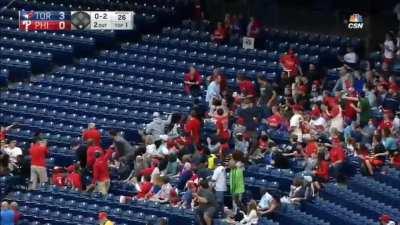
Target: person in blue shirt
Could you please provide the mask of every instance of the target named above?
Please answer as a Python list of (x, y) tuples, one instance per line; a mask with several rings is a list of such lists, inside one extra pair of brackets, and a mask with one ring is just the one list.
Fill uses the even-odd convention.
[(383, 144), (385, 148), (385, 149), (389, 151), (389, 153), (393, 153), (393, 152), (397, 151), (398, 146), (397, 145), (396, 140), (393, 136), (390, 130), (391, 129), (385, 128), (383, 131)]
[(8, 203), (8, 202), (5, 201), (1, 203), (1, 214), (0, 212), (1, 220), (0, 225), (14, 225), (14, 221), (15, 215), (14, 211), (11, 209)]

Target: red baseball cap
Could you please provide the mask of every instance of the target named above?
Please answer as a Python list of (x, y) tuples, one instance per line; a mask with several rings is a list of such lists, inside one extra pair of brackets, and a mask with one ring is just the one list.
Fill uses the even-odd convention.
[(236, 123), (241, 125), (245, 125), (245, 119), (243, 117), (239, 117), (238, 119), (237, 117)]
[(316, 108), (314, 109), (310, 112), (310, 116), (317, 117), (318, 117), (322, 114), (321, 113), (319, 109), (320, 108)]
[(101, 220), (107, 220), (108, 218), (108, 214), (105, 212), (100, 212), (98, 216), (98, 219)]
[(379, 221), (383, 222), (388, 223), (391, 219), (389, 215), (384, 214), (379, 217)]
[(75, 171), (76, 170), (76, 166), (75, 165), (71, 165), (66, 168), (68, 173), (71, 173)]

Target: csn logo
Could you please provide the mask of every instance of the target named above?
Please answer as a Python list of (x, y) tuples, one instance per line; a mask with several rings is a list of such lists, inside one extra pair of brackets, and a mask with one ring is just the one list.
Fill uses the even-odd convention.
[(349, 29), (363, 29), (364, 27), (364, 21), (363, 17), (359, 14), (352, 14), (349, 18), (348, 23), (347, 25)]

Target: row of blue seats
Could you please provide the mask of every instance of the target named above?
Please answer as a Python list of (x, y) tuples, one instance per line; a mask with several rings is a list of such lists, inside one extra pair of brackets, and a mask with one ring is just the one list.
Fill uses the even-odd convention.
[[(183, 47), (177, 46), (161, 47), (152, 45), (134, 44), (127, 44), (122, 46), (122, 49), (134, 54), (145, 54), (149, 56), (161, 57), (165, 57), (170, 59), (189, 60), (199, 64), (203, 63), (206, 64), (216, 65), (221, 67), (224, 66), (229, 67), (234, 66), (251, 70), (253, 69), (262, 71), (265, 70), (271, 70), (271, 64), (273, 70), (275, 66), (276, 62), (279, 58), (280, 54), (276, 52), (269, 54), (270, 58), (259, 59), (239, 58), (235, 56), (231, 56), (224, 54), (206, 53), (208, 52), (198, 52), (198, 49), (194, 50)], [(299, 59), (304, 65), (308, 65), (309, 63), (318, 64), (319, 60), (319, 55), (311, 55), (305, 54), (303, 55), (299, 55)], [(133, 58), (128, 55), (129, 60), (135, 60), (135, 57)], [(269, 71), (272, 72), (279, 72), (277, 71)], [(114, 53), (118, 53), (116, 50)]]
[(12, 59), (25, 60), (30, 62), (32, 67), (32, 71), (35, 72), (45, 72), (49, 70), (51, 65), (52, 59), (52, 54), (50, 53), (44, 53), (40, 51), (36, 52), (37, 51), (30, 51), (32, 50), (27, 51), (22, 49), (18, 49), (3, 47), (1, 45), (0, 50), (0, 58), (8, 58)]
[[(177, 70), (180, 72), (186, 72), (190, 66), (195, 66), (198, 71), (202, 74), (211, 74), (217, 68), (226, 74), (228, 78), (235, 78), (238, 73), (243, 73), (255, 78), (258, 75), (262, 75), (273, 79), (277, 79), (277, 74), (281, 74), (281, 68), (277, 62), (263, 63), (264, 68), (257, 70), (251, 69), (257, 66), (252, 66), (253, 63), (240, 65), (239, 67), (232, 65), (231, 67), (215, 66), (215, 62), (202, 63), (199, 59), (194, 59), (190, 61), (183, 60), (181, 61), (174, 58), (170, 58), (153, 56), (148, 53), (145, 56), (144, 53), (132, 54), (128, 54), (124, 57), (125, 54), (115, 54), (104, 52), (100, 59), (110, 59), (108, 60), (87, 60), (85, 59), (81, 60), (81, 65), (83, 61), (88, 61), (91, 63), (85, 63), (84, 65), (91, 68), (99, 67), (93, 63), (102, 64), (100, 68), (104, 69), (109, 68), (108, 71), (113, 71), (118, 70), (118, 72), (128, 69), (133, 66), (127, 66), (127, 64), (134, 64), (155, 67), (156, 70), (160, 69)], [(258, 64), (255, 61), (254, 64)], [(126, 69), (122, 67), (128, 67)]]
[[(18, 92), (4, 92), (1, 97), (21, 103), (39, 103), (44, 106), (49, 103), (52, 104), (64, 104), (62, 106), (67, 107), (71, 103), (72, 106), (78, 104), (73, 102), (91, 103), (102, 107), (106, 106), (110, 108), (118, 108), (122, 106), (128, 110), (125, 111), (145, 110), (154, 111), (158, 111), (156, 107), (161, 107), (163, 112), (188, 112), (190, 104), (185, 104), (187, 103), (171, 100), (164, 100), (161, 98), (157, 98), (153, 96), (140, 96), (139, 94), (150, 94), (152, 93), (140, 90), (133, 94), (137, 94), (138, 95), (130, 95), (125, 97), (114, 95), (100, 94), (79, 89), (68, 89), (64, 87), (33, 85), (20, 85), (16, 87), (12, 87)], [(170, 97), (174, 97), (174, 95), (164, 94)], [(27, 88), (36, 88), (31, 90)]]
[(389, 204), (398, 208), (400, 208), (400, 190), (387, 185), (370, 178), (358, 174), (351, 179), (350, 178), (349, 185), (350, 189), (359, 193), (366, 194), (372, 198), (384, 203)]
[(325, 199), (335, 203), (339, 204), (356, 212), (366, 216), (370, 219), (376, 220), (379, 216), (383, 214), (387, 214), (396, 220), (400, 220), (400, 211), (396, 208), (376, 200), (370, 198), (360, 194), (356, 193), (349, 189), (345, 187), (341, 187), (334, 184), (328, 184), (324, 186), (324, 191), (320, 195)]
[(0, 32), (5, 36), (11, 38), (15, 37), (16, 38), (23, 38), (27, 40), (31, 40), (49, 42), (56, 44), (61, 43), (59, 44), (70, 45), (74, 47), (74, 49), (79, 49), (79, 51), (75, 51), (75, 56), (89, 55), (93, 54), (96, 49), (96, 44), (95, 39), (91, 38), (87, 38), (82, 36), (76, 36), (73, 34), (60, 34), (56, 32), (45, 32), (47, 31), (41, 32), (36, 31), (30, 32), (21, 32), (17, 27), (16, 29), (7, 27), (9, 28), (4, 29), (0, 29)]
[[(288, 37), (284, 35), (279, 35), (279, 33), (269, 32), (266, 28), (265, 40), (270, 40), (278, 42), (296, 42), (301, 44), (318, 45), (337, 47), (344, 47), (350, 45), (355, 46), (359, 46), (361, 42), (359, 39), (353, 39), (346, 37), (334, 36), (315, 34), (311, 34), (307, 33), (301, 34), (297, 33), (298, 37)], [(184, 39), (188, 39), (200, 41), (210, 41), (211, 36), (209, 30), (194, 30), (190, 28), (175, 28), (167, 27), (163, 29), (162, 35)], [(295, 34), (296, 32), (292, 33)]]
[[(48, 115), (33, 114), (36, 112), (23, 112), (17, 113), (13, 110), (3, 107), (3, 103), (1, 107), (4, 113), (0, 113), (5, 117), (1, 119), (9, 119), (17, 122), (23, 125), (24, 129), (29, 128), (33, 130), (45, 130), (59, 134), (74, 136), (79, 136), (81, 131), (82, 131), (81, 127), (87, 125), (88, 122), (97, 122), (100, 128), (113, 128), (120, 127), (121, 130), (134, 133), (142, 125), (138, 125), (135, 121), (129, 121), (124, 120), (118, 121), (114, 119), (91, 117), (82, 116), (82, 118), (76, 114), (68, 114), (64, 112), (56, 113), (54, 115), (60, 116), (64, 116), (64, 118), (60, 118)], [(140, 121), (139, 116), (136, 121)], [(50, 111), (53, 113), (55, 111)]]
[(23, 39), (2, 37), (0, 40), (0, 46), (15, 48), (19, 48), (25, 50), (48, 52), (52, 54), (55, 62), (64, 63), (68, 63), (72, 62), (73, 57), (74, 53), (74, 48), (70, 45), (56, 44), (49, 42), (37, 41), (31, 40), (31, 41)]
[(343, 47), (352, 46), (356, 48), (362, 46), (362, 40), (359, 38), (355, 38), (337, 35), (329, 35), (317, 33), (305, 32), (289, 30), (283, 30), (270, 28), (265, 29), (266, 39), (275, 40), (294, 42), (325, 45)]
[[(338, 47), (344, 47), (349, 46), (358, 47), (362, 45), (362, 40), (358, 38), (354, 38), (341, 36), (337, 35), (329, 35), (317, 33), (306, 32), (290, 30), (282, 30), (274, 28), (267, 28), (263, 30), (266, 40), (271, 40), (283, 42), (286, 41), (293, 42), (297, 42), (303, 44), (315, 44), (331, 46)], [(186, 30), (197, 30), (205, 32), (212, 32), (214, 28), (210, 21), (202, 21), (200, 22), (188, 20), (183, 20), (180, 28), (173, 31), (177, 33), (180, 33)]]
[[(8, 135), (8, 139), (17, 140), (18, 142), (22, 142), (31, 143), (33, 139), (34, 135), (38, 130), (17, 129), (13, 129)], [(61, 136), (60, 134), (55, 134), (45, 133), (45, 137), (48, 141), (49, 145), (64, 146), (70, 146), (71, 142), (71, 141), (75, 139), (69, 135), (65, 136)]]
[(141, 41), (145, 44), (147, 44), (158, 47), (162, 53), (166, 51), (161, 47), (169, 47), (182, 48), (187, 50), (219, 54), (244, 58), (251, 59), (249, 60), (255, 59), (262, 60), (269, 59), (275, 61), (279, 59), (280, 55), (277, 51), (272, 51), (253, 49), (245, 49), (237, 46), (221, 45), (212, 42), (208, 42), (190, 41), (186, 39), (182, 39), (166, 37), (162, 37), (158, 35), (144, 35)]
[[(27, 202), (41, 202), (45, 205), (51, 206), (58, 205), (64, 206), (59, 210), (66, 210), (72, 213), (76, 211), (84, 213), (97, 212), (101, 210), (107, 211), (112, 217), (131, 218), (135, 216), (131, 213), (139, 213), (143, 216), (148, 215), (155, 215), (158, 217), (167, 217), (171, 225), (179, 219), (183, 222), (187, 222), (187, 224), (192, 224), (193, 215), (193, 211), (171, 207), (167, 204), (160, 204), (156, 202), (142, 201), (135, 200), (128, 204), (119, 204), (119, 196), (108, 194), (105, 198), (96, 193), (91, 194), (78, 192), (73, 190), (54, 187), (46, 185), (37, 192), (24, 194), (19, 192), (11, 193), (12, 198)], [(71, 205), (75, 207), (68, 207)], [(150, 216), (154, 218), (156, 216)]]
[[(146, 89), (150, 88), (154, 91), (168, 91), (176, 93), (184, 93), (183, 81), (176, 82), (166, 79), (154, 79), (154, 77), (144, 76), (139, 71), (136, 73), (127, 75), (123, 74), (107, 73), (103, 71), (92, 70), (88, 70), (84, 68), (79, 69), (75, 67), (63, 67), (58, 69), (54, 76), (57, 76), (57, 79), (61, 79), (62, 76), (65, 79), (71, 78), (78, 79), (82, 79), (88, 81), (100, 81), (115, 84), (128, 84), (133, 87)], [(155, 73), (162, 72), (164, 71), (151, 71)]]
[(31, 77), (32, 73), (32, 69), (31, 64), (29, 61), (25, 60), (26, 61), (20, 61), (19, 59), (1, 58), (0, 56), (0, 68), (7, 69), (9, 74), (8, 80), (13, 82), (18, 81), (28, 80)]
[[(183, 61), (184, 62), (179, 62), (175, 60), (168, 60), (165, 58), (150, 57), (144, 56), (137, 59), (141, 61), (137, 63), (138, 65), (130, 63), (124, 63), (110, 62), (107, 60), (90, 59), (84, 58), (79, 61), (79, 66), (83, 67), (87, 69), (96, 69), (103, 70), (107, 72), (121, 73), (136, 72), (138, 67), (143, 71), (144, 75), (148, 76), (146, 73), (154, 74), (155, 71), (166, 69), (167, 70), (165, 76), (168, 77), (175, 77), (187, 71), (190, 66), (195, 66), (198, 71), (202, 74), (212, 74), (215, 69), (220, 69), (227, 77), (231, 78), (235, 78), (238, 73), (246, 74), (255, 79), (257, 75), (261, 75), (266, 77), (271, 80), (278, 79), (281, 70), (278, 63), (274, 63), (270, 64), (272, 70), (279, 71), (278, 73), (262, 71), (239, 69), (235, 67), (226, 68), (224, 67), (217, 67), (213, 65), (209, 65), (192, 63), (193, 64)], [(152, 59), (158, 59), (158, 61), (152, 61)], [(154, 67), (145, 67), (150, 65)]]
[(254, 73), (265, 74), (269, 74), (270, 78), (276, 76), (270, 74), (276, 74), (281, 72), (281, 68), (277, 62), (259, 61), (254, 60), (248, 61), (244, 59), (238, 59), (234, 57), (230, 57), (213, 55), (200, 55), (195, 52), (190, 53), (183, 51), (178, 53), (175, 57), (171, 56), (163, 57), (165, 56), (156, 56), (149, 52), (145, 53), (141, 52), (132, 53), (108, 52), (102, 52), (98, 59), (117, 61), (119, 63), (131, 63), (145, 65), (146, 60), (149, 65), (157, 68), (178, 69), (181, 71), (185, 71), (189, 66), (194, 65), (201, 73), (208, 74), (207, 72), (213, 68), (220, 68), (221, 70), (225, 70), (228, 77), (232, 78), (236, 76), (235, 72), (241, 72), (254, 71)]
[(374, 179), (384, 183), (399, 190), (400, 190), (400, 171), (395, 168), (388, 168), (384, 167), (381, 172), (374, 175)]
[[(45, 107), (41, 104), (35, 104), (34, 102), (24, 103), (27, 105), (22, 105), (12, 100), (5, 100), (1, 105), (3, 110), (11, 113), (15, 113), (16, 116), (25, 116), (38, 114), (37, 116), (43, 118), (47, 118), (54, 113), (61, 115), (65, 114), (66, 118), (73, 118), (84, 115), (91, 117), (105, 118), (111, 121), (115, 119), (121, 119), (121, 124), (127, 121), (143, 122), (151, 120), (151, 112), (144, 111), (143, 109), (139, 110), (135, 110), (131, 111), (126, 109), (120, 108), (110, 108), (106, 106), (101, 107), (97, 105), (90, 105), (86, 103), (70, 102), (69, 106), (56, 104)], [(59, 104), (67, 103), (60, 101)], [(45, 115), (46, 111), (51, 113)], [(53, 112), (57, 110), (59, 112)], [(136, 123), (133, 124), (136, 126)], [(43, 113), (43, 115), (39, 113)], [(84, 120), (86, 119), (82, 118)]]
[[(278, 52), (286, 52), (290, 46), (291, 47), (301, 54), (309, 54), (313, 55), (324, 54), (328, 54), (336, 56), (342, 48), (338, 47), (334, 47), (328, 44), (322, 45), (319, 43), (314, 44), (293, 42), (285, 42), (274, 40), (267, 39), (265, 42), (265, 46), (267, 50), (271, 50), (273, 51), (278, 50)], [(161, 36), (155, 37), (157, 38), (145, 37), (145, 39), (156, 43), (161, 41), (160, 39), (167, 37), (174, 39), (179, 39), (183, 40), (188, 39), (193, 41), (210, 43), (209, 45), (215, 44), (210, 41), (211, 36), (209, 32), (202, 32), (198, 30), (194, 30), (190, 29), (182, 30), (179, 28), (175, 28), (167, 27), (163, 29)], [(235, 45), (233, 46), (229, 46), (230, 52), (231, 54), (233, 49), (240, 47)]]
[(19, 27), (19, 23), (18, 20), (15, 19), (11, 17), (4, 16), (0, 16), (0, 27), (4, 27), (2, 28), (9, 27), (17, 28)]
[(6, 69), (2, 69), (4, 68), (0, 69), (0, 87), (4, 87), (8, 85), (9, 78), (9, 74), (10, 75), (8, 70)]
[(289, 188), (295, 175), (291, 170), (282, 169), (268, 168), (263, 164), (254, 164), (256, 165), (251, 165), (246, 169), (245, 176), (248, 177), (255, 177), (255, 179), (265, 179), (265, 180), (278, 183), (281, 190), (289, 190)]
[(332, 224), (360, 225), (376, 225), (375, 221), (364, 216), (358, 213), (356, 213), (352, 210), (320, 198), (316, 198), (311, 202), (306, 202), (302, 205), (301, 209), (308, 213), (313, 215), (324, 220), (328, 221)]
[(266, 49), (269, 50), (276, 50), (279, 52), (285, 52), (290, 48), (294, 50), (295, 52), (299, 54), (322, 55), (333, 57), (337, 57), (341, 52), (341, 48), (339, 47), (323, 46), (316, 44), (318, 45), (301, 44), (297, 43), (283, 42), (268, 41), (267, 39), (266, 44)]
[[(180, 93), (176, 94), (172, 92), (147, 90), (139, 88), (137, 89), (130, 87), (126, 85), (116, 85), (104, 83), (103, 82), (85, 81), (81, 79), (77, 80), (69, 78), (70, 79), (59, 79), (56, 77), (53, 79), (45, 79), (33, 82), (36, 85), (43, 85), (49, 87), (55, 86), (62, 87), (66, 89), (72, 89), (68, 92), (74, 92), (79, 90), (82, 92), (91, 92), (93, 91), (99, 94), (109, 95), (115, 97), (125, 95), (125, 97), (129, 97), (140, 96), (139, 94), (144, 94), (149, 96), (142, 96), (140, 100), (146, 99), (149, 97), (163, 103), (170, 103), (174, 102), (183, 103), (179, 105), (189, 105), (192, 103), (193, 99), (189, 96)], [(52, 89), (51, 87), (46, 89)]]
[[(120, 72), (119, 71), (115, 72), (111, 72), (97, 69), (89, 68), (84, 67), (86, 66), (82, 66), (76, 65), (78, 66), (63, 66), (56, 69), (55, 72), (59, 72), (65, 74), (78, 73), (78, 76), (84, 71), (89, 74), (94, 78), (98, 78), (98, 79), (102, 78), (109, 81), (113, 80), (113, 81), (117, 82), (124, 79), (124, 82), (133, 82), (137, 78), (141, 77), (145, 77), (149, 79), (159, 80), (165, 82), (169, 82), (168, 85), (173, 83), (180, 86), (182, 85), (184, 78), (184, 72), (178, 72), (174, 70), (173, 71), (162, 69), (157, 69), (153, 67), (130, 65), (131, 71), (129, 74)], [(135, 66), (136, 70), (132, 70)], [(179, 87), (180, 91), (183, 90)]]
[(281, 224), (286, 224), (307, 225), (311, 225), (309, 224), (318, 225), (330, 225), (330, 223), (320, 219), (312, 215), (303, 212), (291, 205), (284, 205), (281, 210), (276, 220)]
[[(197, 53), (198, 56), (193, 55), (193, 57), (199, 57), (208, 55), (212, 57), (215, 54), (228, 57), (233, 58), (238, 58), (249, 61), (258, 60), (278, 61), (281, 55), (287, 51), (287, 48), (277, 47), (266, 50), (248, 49), (244, 49), (237, 46), (221, 45), (211, 42), (205, 42), (193, 41), (189, 39), (184, 39), (165, 37), (147, 35), (143, 37), (143, 43), (152, 46), (147, 47), (150, 52), (154, 54), (158, 52), (159, 54), (167, 56), (175, 56), (184, 52), (184, 50)], [(312, 63), (316, 64), (327, 63), (332, 63), (336, 61), (338, 49), (334, 49), (328, 46), (321, 47), (319, 46), (315, 46), (306, 51), (300, 51), (299, 57), (303, 63)], [(132, 46), (126, 44), (121, 47), (129, 47), (135, 50), (143, 51), (147, 50), (145, 46), (141, 46), (138, 44)], [(283, 43), (282, 46), (286, 46)]]
[[(64, 224), (68, 225), (83, 224), (97, 224), (96, 213), (94, 212), (90, 213), (86, 213), (84, 217), (80, 214), (83, 212), (76, 212), (76, 214), (68, 213), (64, 213), (58, 209), (62, 207), (52, 207), (44, 206), (39, 203), (33, 202), (19, 202), (20, 206), (21, 204), (20, 210), (24, 217), (31, 221), (40, 221), (40, 224)], [(111, 218), (120, 224), (146, 225), (148, 223), (141, 216), (143, 215), (137, 215), (137, 217), (125, 218)]]

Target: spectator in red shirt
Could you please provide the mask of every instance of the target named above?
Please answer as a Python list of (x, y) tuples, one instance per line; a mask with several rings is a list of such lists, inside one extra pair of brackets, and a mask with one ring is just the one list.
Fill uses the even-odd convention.
[(390, 111), (386, 111), (385, 113), (384, 111), (383, 119), (379, 125), (379, 129), (383, 131), (383, 130), (387, 129), (391, 130), (393, 126), (393, 120), (391, 119), (392, 113)]
[(31, 190), (35, 190), (38, 188), (38, 184), (42, 184), (47, 182), (48, 180), (47, 172), (46, 167), (46, 157), (47, 159), (49, 153), (48, 150), (47, 145), (47, 141), (43, 140), (39, 140), (34, 144), (32, 145), (29, 151), (31, 158), (31, 174), (30, 183), (31, 181), (30, 188)]
[(93, 173), (92, 186), (95, 187), (95, 191), (100, 193), (105, 196), (106, 194), (107, 196), (110, 187), (110, 183), (109, 164), (109, 158), (110, 160), (112, 154), (112, 150), (107, 150), (107, 151), (104, 155), (100, 152), (96, 152), (95, 155), (96, 160), (93, 166)]
[(9, 126), (5, 127), (1, 126), (0, 129), (0, 141), (4, 141), (6, 140), (7, 132), (11, 129), (17, 124), (14, 123)]
[(53, 170), (52, 179), (52, 184), (57, 186), (60, 187), (64, 187), (65, 185), (65, 174), (63, 168), (59, 167), (55, 167)]
[(87, 156), (86, 158), (87, 158), (86, 166), (88, 169), (92, 169), (94, 164), (96, 160), (95, 156), (96, 152), (98, 152), (103, 153), (103, 149), (97, 145), (96, 145), (94, 141), (89, 139), (88, 142)]
[(211, 38), (211, 40), (219, 44), (220, 44), (224, 43), (227, 37), (227, 33), (225, 28), (221, 22), (218, 22), (217, 24), (217, 28), (215, 29)]
[(325, 183), (325, 182), (329, 181), (329, 161), (325, 160), (325, 153), (326, 152), (322, 151), (318, 153), (318, 156), (315, 170), (312, 172), (314, 176), (314, 180), (313, 184), (317, 191), (318, 193), (321, 189), (321, 183)]
[(279, 128), (281, 125), (283, 118), (282, 120), (282, 116), (279, 110), (278, 106), (273, 106), (272, 109), (272, 113), (274, 114), (267, 118), (267, 125), (272, 128)]
[(83, 190), (82, 180), (81, 176), (76, 170), (77, 167), (74, 165), (70, 165), (67, 169), (68, 174), (66, 178), (66, 185), (73, 188), (81, 191), (82, 190)]
[(331, 162), (330, 167), (332, 175), (332, 176), (336, 178), (338, 182), (342, 182), (344, 178), (343, 170), (343, 166), (345, 161), (345, 153), (343, 147), (341, 146), (341, 142), (337, 140), (333, 140), (332, 147), (330, 151), (330, 160)]
[(89, 123), (88, 125), (88, 129), (84, 131), (83, 132), (82, 136), (84, 141), (93, 140), (94, 144), (98, 146), (100, 146), (101, 142), (101, 134), (99, 130), (96, 127), (95, 123)]
[(317, 154), (318, 152), (318, 144), (316, 140), (314, 135), (311, 135), (311, 137), (306, 146), (304, 150), (304, 155), (306, 158), (310, 158)]
[(255, 85), (249, 78), (242, 74), (238, 74), (237, 78), (237, 82), (241, 93), (243, 98), (251, 98), (256, 97), (256, 89)]
[(222, 142), (226, 142), (229, 140), (230, 136), (230, 134), (228, 126), (228, 114), (224, 112), (225, 111), (221, 108), (217, 109), (217, 114), (215, 117), (216, 120), (217, 134), (220, 140), (222, 140)]
[(198, 117), (197, 118), (197, 113), (194, 111), (192, 111), (190, 116), (188, 118), (185, 125), (185, 131), (190, 134), (193, 143), (195, 143), (196, 145), (200, 144), (201, 134), (201, 128), (202, 124)]
[(343, 97), (344, 100), (346, 100), (345, 108), (343, 113), (347, 120), (350, 121), (354, 121), (357, 117), (357, 110), (360, 110), (357, 108), (358, 98), (357, 94), (355, 91), (353, 87), (352, 87), (350, 88), (349, 89), (349, 94)]
[(283, 71), (288, 73), (289, 77), (293, 77), (299, 75), (303, 75), (301, 67), (300, 62), (294, 51), (291, 49), (289, 49), (287, 53), (287, 54), (282, 55), (282, 56), (280, 59), (280, 63), (283, 70)]
[(137, 193), (136, 198), (141, 199), (145, 198), (147, 195), (151, 190), (153, 186), (153, 184), (151, 182), (151, 177), (152, 176), (148, 175), (143, 177), (144, 181), (139, 185), (137, 184), (135, 185), (138, 192), (138, 195)]
[(198, 96), (201, 94), (201, 90), (200, 86), (202, 81), (200, 73), (192, 66), (189, 68), (189, 72), (185, 74), (184, 79), (185, 90), (186, 94), (194, 96)]

